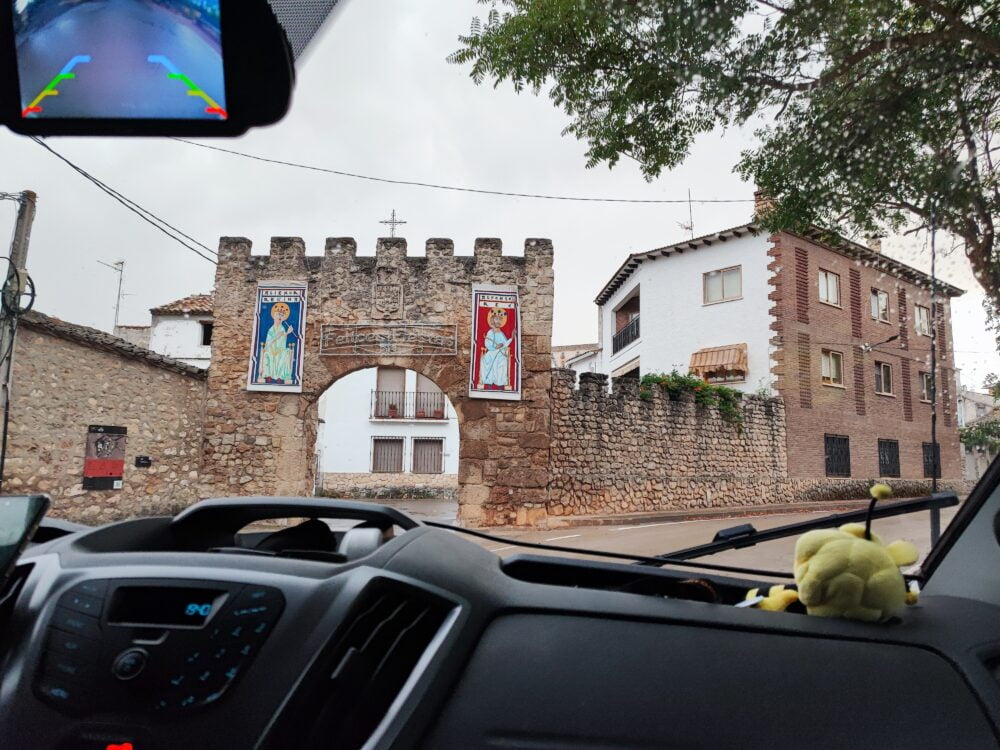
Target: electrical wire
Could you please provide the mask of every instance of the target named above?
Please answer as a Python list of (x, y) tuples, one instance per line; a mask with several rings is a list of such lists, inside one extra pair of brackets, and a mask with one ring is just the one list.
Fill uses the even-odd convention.
[[(21, 270), (15, 267), (11, 257), (0, 255), (0, 259), (8, 261), (8, 269), (3, 287), (0, 291), (0, 308), (5, 314), (0, 320), (0, 324), (6, 325), (9, 319), (10, 337), (8, 347), (0, 358), (0, 370), (3, 374), (3, 379), (0, 385), (4, 394), (4, 402), (2, 428), (0, 435), (0, 491), (5, 477), (5, 468), (10, 416), (12, 363), (19, 317), (31, 310), (36, 299), (36, 288), (30, 276), (25, 271), (23, 279)], [(22, 304), (21, 299), (25, 294), (29, 297), (27, 303)]]
[(524, 193), (447, 185), (410, 180), (379, 177), (260, 156), (212, 145), (204, 144), (176, 137), (170, 139), (184, 144), (266, 163), (324, 173), (345, 177), (382, 183), (449, 191), (508, 197), (580, 202), (632, 204), (687, 204), (691, 203), (708, 204), (737, 203), (753, 203), (754, 199), (641, 199), (570, 196), (547, 194)]
[(216, 260), (195, 247), (185, 242), (180, 237), (184, 237), (212, 255), (217, 255), (217, 252), (174, 227), (167, 222), (98, 179), (52, 148), (39, 137), (34, 136), (30, 139), (48, 151), (108, 195), (145, 221), (187, 249), (213, 264), (217, 264)]

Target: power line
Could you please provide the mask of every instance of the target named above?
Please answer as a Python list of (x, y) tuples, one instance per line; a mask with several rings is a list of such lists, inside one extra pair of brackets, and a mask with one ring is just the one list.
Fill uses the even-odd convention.
[(180, 237), (184, 237), (213, 255), (218, 255), (215, 251), (176, 228), (147, 209), (120, 193), (86, 171), (52, 148), (39, 137), (31, 136), (31, 140), (51, 153), (101, 190), (154, 227), (187, 249), (213, 264), (217, 264), (216, 260), (195, 247), (185, 242)]
[(446, 185), (410, 180), (386, 178), (349, 172), (311, 165), (270, 158), (187, 140), (182, 138), (173, 137), (170, 139), (189, 145), (261, 162), (375, 182), (441, 190), (508, 197), (581, 202), (594, 202), (632, 204), (685, 204), (754, 203), (753, 199), (641, 199), (567, 196), (560, 195), (523, 193)]

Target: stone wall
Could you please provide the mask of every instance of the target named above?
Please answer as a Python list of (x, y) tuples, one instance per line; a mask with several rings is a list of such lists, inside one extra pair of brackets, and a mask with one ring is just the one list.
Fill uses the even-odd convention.
[(326, 496), (345, 498), (387, 498), (410, 497), (457, 500), (458, 478), (457, 474), (416, 474), (402, 473), (398, 474), (370, 473), (324, 472), (321, 479), (321, 488)]
[[(545, 510), (548, 516), (586, 515), (764, 505), (771, 502), (787, 502), (784, 408), (779, 399), (744, 397), (742, 428), (725, 421), (715, 409), (696, 405), (691, 396), (672, 402), (659, 387), (653, 388), (649, 401), (639, 398), (638, 381), (616, 378), (611, 394), (607, 390), (607, 376), (594, 373), (580, 374), (580, 387), (574, 390), (575, 372), (568, 370), (555, 370), (552, 381), (552, 436), (549, 495)], [(530, 522), (533, 508), (526, 508), (519, 521)]]
[[(504, 523), (523, 503), (544, 506), (547, 496), (549, 444), (549, 402), (553, 281), (551, 241), (542, 239), (526, 239), (523, 256), (504, 256), (499, 238), (477, 238), (472, 256), (456, 256), (451, 239), (428, 239), (423, 257), (409, 256), (405, 238), (380, 238), (373, 256), (359, 256), (353, 238), (329, 238), (323, 256), (307, 256), (301, 237), (272, 238), (268, 255), (251, 255), (251, 242), (244, 238), (221, 238), (214, 296), (215, 315), (204, 440), (206, 494), (302, 495), (312, 492), (318, 398), (336, 379), (355, 370), (381, 365), (408, 368), (428, 377), (450, 398), (460, 421), (459, 472), (459, 520), (472, 526)], [(255, 290), (259, 281), (307, 282), (308, 314), (303, 343), (304, 365), (302, 394), (245, 391)], [(518, 286), (521, 302), (522, 401), (485, 401), (468, 398), (471, 320), (471, 288), (474, 283)], [(320, 334), (323, 324), (435, 324), (455, 326), (458, 350), (453, 354), (322, 356)]]
[[(19, 324), (15, 351), (9, 437), (3, 491), (7, 493), (44, 492), (52, 496), (51, 516), (95, 524), (135, 516), (171, 514), (198, 500), (205, 374), (103, 333), (30, 312)], [(127, 427), (127, 446), (122, 490), (97, 491), (81, 489), (87, 429), (92, 424)], [(137, 454), (152, 457), (152, 467), (139, 469), (134, 465)]]

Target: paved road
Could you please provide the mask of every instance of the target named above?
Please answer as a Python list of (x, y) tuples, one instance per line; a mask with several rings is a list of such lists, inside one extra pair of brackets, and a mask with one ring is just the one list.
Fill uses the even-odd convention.
[[(635, 525), (579, 527), (562, 530), (538, 531), (516, 531), (502, 530), (494, 533), (512, 541), (545, 542), (575, 548), (586, 548), (643, 555), (659, 554), (711, 541), (717, 531), (746, 522), (751, 523), (759, 530), (829, 515), (825, 513), (801, 513), (751, 517), (753, 518), (653, 523)], [(717, 563), (776, 570), (790, 571), (793, 563), (795, 538), (787, 538), (766, 543), (753, 547), (721, 553), (702, 559)], [(915, 544), (923, 556), (929, 549), (929, 513), (923, 512), (909, 515), (876, 520), (872, 528), (886, 541), (905, 539)], [(505, 557), (518, 552), (547, 553), (521, 548), (515, 545), (476, 540), (488, 550)], [(957, 508), (942, 510), (942, 528), (952, 520)]]
[[(524, 531), (505, 529), (488, 531), (511, 541), (503, 543), (466, 537), (504, 558), (522, 551), (540, 554), (558, 554), (518, 547), (513, 541), (544, 542), (580, 549), (585, 548), (642, 555), (655, 555), (711, 541), (717, 531), (744, 523), (751, 523), (759, 530), (829, 515), (825, 513), (798, 513), (711, 520), (575, 527), (562, 530)], [(786, 538), (739, 550), (732, 550), (703, 559), (717, 563), (776, 570), (790, 571), (793, 563), (795, 538)], [(886, 541), (905, 539), (914, 543), (922, 556), (930, 549), (929, 513), (921, 513), (876, 520), (873, 529)], [(390, 500), (383, 501), (419, 519), (453, 523), (456, 509), (454, 502), (434, 500)], [(956, 513), (956, 508), (942, 510), (942, 528), (946, 527)]]
[(224, 82), (219, 45), (189, 21), (159, 5), (133, 0), (90, 0), (67, 8), (17, 47), (23, 106), (29, 106), (59, 72), (68, 69), (74, 77), (57, 83), (58, 95), (46, 96), (37, 103), (43, 110), (31, 116), (52, 117), (215, 118), (205, 113), (206, 102), (202, 97), (189, 95), (185, 82), (169, 78), (167, 65), (147, 60), (151, 54), (162, 56), (224, 108)]

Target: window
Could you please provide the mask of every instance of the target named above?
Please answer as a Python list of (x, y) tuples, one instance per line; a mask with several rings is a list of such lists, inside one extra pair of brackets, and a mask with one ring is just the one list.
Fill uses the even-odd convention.
[(923, 463), (923, 472), (925, 478), (940, 478), (940, 444), (928, 443), (922, 443)]
[(819, 293), (818, 297), (820, 301), (831, 305), (840, 306), (840, 278), (838, 274), (820, 269), (819, 274)]
[(900, 477), (899, 449), (899, 444), (897, 440), (892, 440), (878, 439), (878, 447), (879, 477)]
[(746, 378), (745, 372), (741, 370), (729, 370), (719, 369), (721, 370), (710, 371), (705, 373), (704, 378), (705, 382), (719, 384), (745, 382)]
[(875, 362), (875, 392), (879, 394), (888, 395), (893, 395), (892, 368), (890, 364), (879, 362)]
[(975, 407), (976, 413), (976, 418), (980, 418), (986, 415), (986, 406), (978, 403)]
[(404, 439), (400, 438), (374, 438), (372, 449), (372, 473), (399, 473), (403, 471), (403, 451)]
[(932, 383), (930, 373), (921, 372), (919, 373), (920, 383), (920, 400), (926, 402), (931, 402)]
[(708, 304), (738, 299), (742, 298), (742, 289), (741, 266), (713, 271), (703, 274), (703, 281), (704, 303)]
[(930, 312), (929, 308), (919, 305), (915, 305), (915, 329), (917, 334), (921, 335), (930, 336), (931, 332), (930, 323)]
[(834, 477), (847, 477), (851, 476), (849, 437), (840, 435), (824, 435), (826, 475)]
[(889, 322), (889, 298), (887, 293), (881, 290), (875, 289), (871, 289), (871, 318), (883, 322)]
[(443, 472), (443, 439), (437, 438), (413, 438), (412, 472), (423, 474), (437, 474)]
[(214, 326), (212, 322), (201, 322), (201, 345), (206, 346), (211, 345), (213, 330)]
[(843, 357), (842, 353), (823, 349), (822, 351), (821, 372), (823, 383), (829, 385), (843, 386), (843, 368), (842, 361)]

